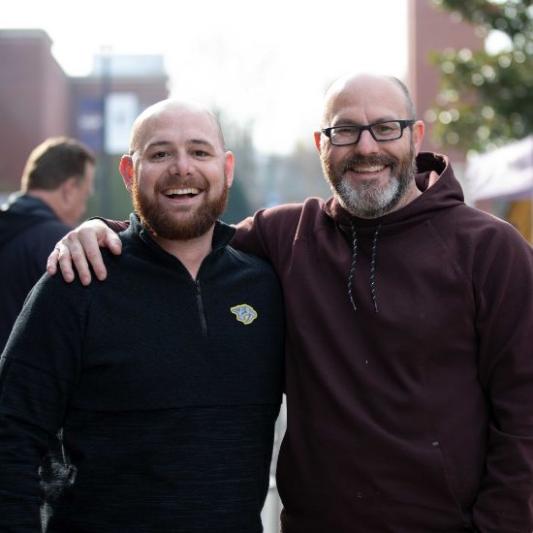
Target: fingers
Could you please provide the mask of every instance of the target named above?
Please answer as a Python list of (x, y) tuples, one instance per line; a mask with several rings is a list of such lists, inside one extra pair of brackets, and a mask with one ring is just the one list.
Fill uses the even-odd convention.
[[(88, 285), (91, 280), (89, 265), (91, 266), (98, 280), (104, 280), (107, 275), (107, 271), (102, 256), (99, 245), (97, 232), (91, 227), (80, 227), (77, 232), (76, 239), (72, 238), (72, 247), (70, 247), (72, 258), (80, 279), (84, 285)], [(105, 230), (111, 231), (106, 226)]]
[[(74, 280), (75, 276), (72, 266), (72, 260), (70, 248), (65, 245), (66, 240), (68, 235), (57, 243), (54, 249), (49, 256), (47, 260), (47, 273), (54, 276), (57, 272), (57, 266), (59, 266), (61, 273), (65, 281), (69, 283)], [(90, 273), (89, 275), (89, 280), (85, 279), (85, 284), (90, 283)]]
[(66, 235), (57, 245), (59, 253), (59, 265), (64, 279), (69, 282), (74, 279), (76, 271), (82, 284), (88, 286), (91, 282), (91, 275), (89, 266), (83, 246), (80, 241), (80, 230), (73, 230)]
[(59, 255), (59, 249), (56, 247), (50, 254), (47, 259), (46, 268), (48, 274), (51, 275), (55, 275), (57, 271), (57, 266)]
[(99, 246), (108, 247), (113, 254), (120, 255), (122, 248), (122, 244), (118, 236), (100, 220), (85, 221), (81, 226), (71, 231), (59, 241), (47, 260), (47, 272), (52, 275), (56, 273), (58, 264), (64, 279), (68, 282), (73, 281), (77, 272), (82, 285), (89, 285), (91, 281), (91, 267), (99, 280), (105, 280), (107, 272)]
[(104, 238), (104, 242), (102, 244), (103, 247), (108, 247), (111, 252), (115, 255), (120, 255), (122, 250), (122, 243), (120, 239), (116, 233), (109, 228), (106, 227), (106, 233)]

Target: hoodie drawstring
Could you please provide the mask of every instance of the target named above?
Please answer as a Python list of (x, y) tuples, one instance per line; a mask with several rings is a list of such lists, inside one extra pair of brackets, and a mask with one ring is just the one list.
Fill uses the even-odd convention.
[(375, 312), (378, 313), (378, 309), (376, 289), (376, 276), (375, 278), (376, 270), (376, 262), (377, 246), (378, 236), (381, 226), (378, 226), (375, 231), (373, 239), (371, 258), (370, 275), (370, 287), (371, 295), (374, 306)]
[(353, 285), (353, 281), (355, 270), (357, 258), (358, 244), (357, 237), (357, 233), (354, 225), (352, 221), (351, 225), (352, 247), (352, 253), (351, 262), (348, 279), (348, 293), (349, 299), (354, 310), (357, 311), (357, 307), (354, 299), (352, 289)]
[[(351, 246), (352, 250), (351, 263), (348, 278), (348, 295), (353, 309), (357, 312), (357, 306), (353, 294), (353, 282), (357, 260), (358, 248), (358, 243), (357, 232), (354, 223), (351, 221), (351, 231), (352, 241)], [(376, 262), (378, 237), (381, 226), (378, 226), (374, 233), (371, 253), (370, 276), (370, 292), (375, 312), (377, 313), (378, 309), (376, 285)]]

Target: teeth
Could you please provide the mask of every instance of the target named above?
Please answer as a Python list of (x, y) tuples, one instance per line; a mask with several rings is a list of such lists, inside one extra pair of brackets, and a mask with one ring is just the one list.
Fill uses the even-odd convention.
[(379, 172), (385, 169), (385, 168), (384, 164), (380, 166), (374, 166), (356, 167), (352, 167), (351, 170), (355, 172), (364, 173), (368, 173)]
[(171, 189), (167, 190), (164, 194), (167, 196), (180, 195), (186, 195), (191, 194), (195, 195), (200, 193), (200, 190), (196, 188), (179, 188), (175, 189)]

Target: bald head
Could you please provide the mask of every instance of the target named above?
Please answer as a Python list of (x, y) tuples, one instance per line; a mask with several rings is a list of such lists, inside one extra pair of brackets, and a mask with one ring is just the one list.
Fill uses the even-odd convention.
[(394, 77), (369, 74), (358, 74), (345, 76), (338, 79), (330, 86), (325, 95), (322, 122), (323, 128), (331, 125), (337, 108), (346, 102), (356, 98), (362, 102), (373, 97), (398, 104), (403, 116), (398, 118), (415, 119), (415, 108), (407, 87), (398, 79)]
[(181, 124), (185, 121), (194, 120), (212, 129), (221, 150), (225, 150), (225, 144), (220, 124), (216, 116), (208, 109), (198, 104), (191, 102), (185, 102), (174, 99), (166, 99), (156, 103), (144, 110), (136, 119), (133, 124), (130, 138), (129, 149), (130, 156), (143, 149), (148, 134), (152, 133), (154, 129), (162, 125), (169, 125), (179, 130)]

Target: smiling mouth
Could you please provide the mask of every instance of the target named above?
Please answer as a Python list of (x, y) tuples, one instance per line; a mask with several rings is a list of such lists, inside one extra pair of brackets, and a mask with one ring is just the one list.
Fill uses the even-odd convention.
[(174, 188), (163, 191), (163, 195), (169, 198), (184, 198), (182, 197), (192, 198), (198, 195), (201, 191), (196, 188)]
[(371, 174), (378, 173), (384, 171), (387, 167), (387, 165), (362, 165), (358, 166), (351, 166), (346, 169), (349, 171), (360, 174)]

